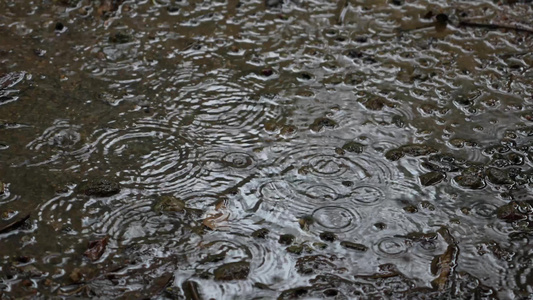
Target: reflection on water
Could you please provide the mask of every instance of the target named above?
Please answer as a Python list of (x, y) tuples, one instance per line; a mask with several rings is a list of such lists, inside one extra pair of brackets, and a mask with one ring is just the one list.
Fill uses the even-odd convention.
[(0, 298), (61, 296), (66, 297), (205, 299), (383, 298), (387, 299), (498, 298), (505, 299), (527, 297), (533, 289), (529, 241), (532, 233), (533, 97), (531, 1), (325, 1), (238, 0), (190, 1), (59, 0), (55, 1), (0, 1), (0, 270)]

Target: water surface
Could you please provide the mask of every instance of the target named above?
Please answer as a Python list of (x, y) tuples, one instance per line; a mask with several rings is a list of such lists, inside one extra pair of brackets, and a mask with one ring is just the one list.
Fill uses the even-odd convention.
[(533, 139), (533, 35), (526, 30), (461, 26), (461, 21), (532, 29), (532, 1), (406, 1), (156, 0), (150, 1), (90, 0), (4, 1), (0, 4), (0, 298), (33, 297), (71, 297), (191, 299), (370, 299), (526, 299), (533, 291), (531, 236), (533, 225)]

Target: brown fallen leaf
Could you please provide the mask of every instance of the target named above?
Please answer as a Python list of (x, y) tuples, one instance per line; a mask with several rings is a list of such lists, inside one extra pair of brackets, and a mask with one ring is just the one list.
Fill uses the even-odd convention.
[(108, 235), (102, 239), (93, 241), (90, 242), (88, 248), (84, 253), (84, 255), (93, 261), (98, 260), (102, 255), (106, 248), (109, 239)]
[(211, 211), (206, 213), (206, 216), (203, 221), (203, 225), (211, 229), (211, 230), (222, 229), (226, 226), (225, 222), (229, 219), (230, 215), (227, 210), (225, 201), (221, 201), (215, 204), (215, 209)]
[(213, 230), (220, 229), (225, 226), (225, 222), (229, 219), (229, 213), (227, 212), (218, 212), (220, 213), (212, 214), (208, 214), (208, 216), (204, 219), (203, 224), (205, 226)]
[(450, 278), (454, 271), (457, 264), (457, 260), (459, 253), (459, 249), (456, 244), (455, 240), (446, 227), (442, 227), (437, 231), (449, 245), (446, 250), (442, 255), (438, 256), (433, 260), (431, 268), (433, 274), (438, 275), (438, 277), (431, 282), (434, 287), (441, 291), (445, 289), (449, 286)]
[(439, 271), (438, 277), (432, 281), (432, 285), (440, 291), (444, 290), (448, 285), (451, 276), (455, 268), (456, 264), (456, 260), (459, 250), (455, 245), (449, 245), (445, 253), (438, 257), (436, 264)]

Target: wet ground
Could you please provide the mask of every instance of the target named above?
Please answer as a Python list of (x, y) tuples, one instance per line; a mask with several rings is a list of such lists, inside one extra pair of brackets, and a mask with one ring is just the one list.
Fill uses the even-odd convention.
[(530, 1), (499, 1), (217, 0), (213, 1), (175, 0), (130, 1), (49, 0), (37, 1), (1, 0), (0, 11), (0, 299), (66, 297), (202, 299), (530, 299), (533, 289), (533, 196), (533, 33), (533, 7)]

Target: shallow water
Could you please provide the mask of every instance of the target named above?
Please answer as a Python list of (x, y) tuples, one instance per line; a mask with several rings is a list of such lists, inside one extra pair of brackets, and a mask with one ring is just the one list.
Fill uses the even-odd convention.
[[(460, 26), (460, 20), (533, 28), (532, 1), (397, 1), (257, 0), (195, 1), (191, 0), (113, 1), (64, 0), (30, 1), (2, 0), (0, 10), (0, 298), (33, 297), (67, 297), (203, 299), (376, 298), (440, 299), (525, 298), (533, 292), (533, 251), (529, 244), (533, 230), (533, 139), (533, 34), (523, 31)], [(440, 12), (450, 17), (447, 26), (434, 22)]]

